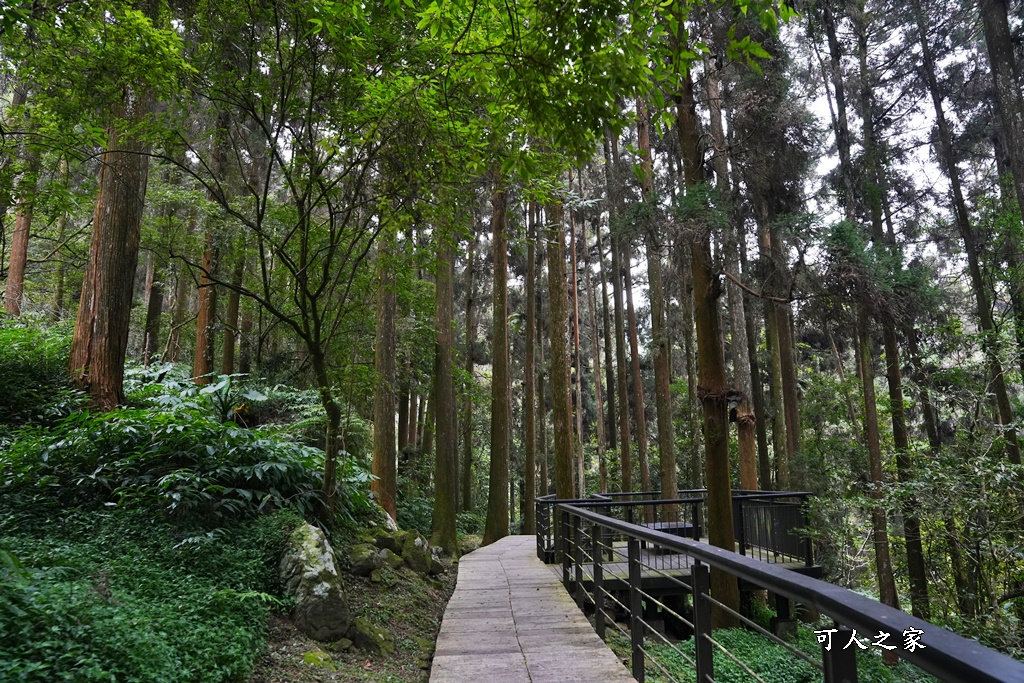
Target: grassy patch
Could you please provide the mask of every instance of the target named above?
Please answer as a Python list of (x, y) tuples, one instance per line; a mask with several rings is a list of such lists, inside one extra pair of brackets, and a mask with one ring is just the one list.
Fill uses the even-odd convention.
[(287, 513), (240, 522), (222, 530), (185, 528), (140, 512), (75, 513), (66, 518), (39, 519), (0, 508), (0, 547), (19, 559), (21, 566), (0, 570), (0, 672), (0, 680), (37, 681), (198, 682), (246, 681), (263, 647), (263, 626), (276, 599), (276, 560), (288, 530), (295, 524), (295, 517)]

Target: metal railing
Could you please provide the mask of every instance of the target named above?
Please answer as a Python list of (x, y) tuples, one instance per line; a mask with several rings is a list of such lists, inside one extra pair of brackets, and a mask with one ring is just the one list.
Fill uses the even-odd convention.
[[(674, 535), (700, 540), (706, 529), (706, 489), (679, 490), (676, 498), (664, 499), (659, 491), (650, 491), (594, 494), (587, 498), (564, 500), (551, 495), (539, 497), (536, 501), (537, 539), (537, 557), (546, 563), (559, 562), (558, 524), (552, 524), (552, 510), (557, 504), (568, 503), (594, 509), (609, 517), (630, 523), (640, 524)], [(738, 552), (769, 563), (802, 563), (807, 567), (813, 566), (813, 551), (811, 540), (801, 532), (809, 525), (804, 506), (810, 494), (805, 492), (769, 492), (733, 490), (734, 529)]]
[[(875, 637), (887, 657), (904, 660), (941, 680), (966, 683), (1024, 682), (1024, 664), (974, 642), (846, 589), (749, 557), (601, 513), (608, 500), (557, 502), (550, 506), (549, 527), (557, 528), (563, 581), (582, 609), (593, 611), (595, 627), (601, 639), (613, 638), (628, 644), (632, 674), (641, 683), (649, 672), (666, 681), (690, 680), (690, 672), (679, 674), (681, 660), (700, 683), (714, 683), (716, 666), (728, 662), (754, 681), (772, 680), (772, 672), (754, 670), (758, 663), (748, 661), (728, 647), (722, 631), (712, 630), (713, 618), (742, 626), (779, 647), (827, 683), (857, 682), (858, 652)], [(814, 632), (818, 648), (799, 649), (791, 637), (798, 629), (764, 628), (711, 591), (712, 571), (723, 580), (742, 582), (749, 589), (764, 589), (775, 595), (781, 607), (793, 601), (814, 609), (835, 621), (832, 627)], [(754, 512), (744, 534), (775, 533)], [(668, 628), (658, 621), (672, 622), (688, 634), (683, 640), (668, 635)], [(655, 579), (677, 588), (676, 595), (650, 587)], [(749, 511), (761, 504), (744, 498)], [(659, 559), (672, 556), (674, 562), (667, 567)], [(895, 635), (888, 646), (881, 634)]]

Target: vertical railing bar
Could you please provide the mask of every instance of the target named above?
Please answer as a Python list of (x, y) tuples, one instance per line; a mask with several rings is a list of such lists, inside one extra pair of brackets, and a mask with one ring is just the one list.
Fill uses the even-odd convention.
[(824, 683), (857, 683), (858, 679), (856, 654), (857, 649), (839, 648), (839, 643), (848, 642), (854, 633), (844, 627), (839, 627), (828, 641), (822, 643), (822, 652), (824, 671)]
[(713, 648), (711, 643), (708, 639), (711, 633), (711, 603), (704, 599), (710, 588), (710, 574), (708, 565), (695, 559), (691, 572), (695, 652), (697, 680), (702, 681), (713, 680), (714, 674)]
[(595, 629), (600, 639), (605, 640), (604, 604), (603, 587), (603, 568), (602, 527), (596, 522), (592, 528), (593, 583), (593, 587), (595, 607)]
[(629, 598), (630, 606), (631, 656), (631, 668), (633, 676), (638, 683), (644, 683), (645, 678), (643, 649), (642, 598), (639, 590), (641, 579), (640, 552), (640, 541), (631, 536), (628, 540)]

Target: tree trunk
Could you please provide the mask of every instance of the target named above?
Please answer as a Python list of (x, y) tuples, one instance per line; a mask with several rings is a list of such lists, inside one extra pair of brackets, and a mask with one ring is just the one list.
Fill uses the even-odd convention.
[[(604, 393), (602, 385), (601, 346), (597, 321), (596, 302), (585, 227), (584, 225), (584, 270), (586, 277), (587, 298), (591, 339), (591, 354), (594, 367), (593, 375), (597, 418), (597, 427), (596, 432), (597, 440), (599, 471), (599, 489), (602, 494), (608, 492), (606, 453), (607, 447), (604, 404)], [(596, 219), (594, 223), (595, 232), (599, 230)]]
[[(979, 321), (983, 334), (982, 345), (988, 364), (999, 415), (1006, 443), (1004, 451), (1012, 463), (1019, 464), (1021, 460), (1016, 431), (1013, 425), (1014, 418), (999, 353), (998, 337), (987, 287), (981, 269), (980, 261), (981, 241), (972, 224), (963, 195), (959, 170), (956, 163), (952, 145), (952, 137), (942, 102), (942, 97), (936, 77), (934, 58), (928, 42), (926, 18), (918, 0), (914, 5), (923, 51), (922, 55), (923, 67), (935, 111), (943, 170), (950, 182), (954, 216), (964, 244)], [(991, 26), (995, 32), (994, 41), (1002, 35), (999, 17), (993, 16), (1002, 7), (1002, 21), (1005, 21), (1005, 6), (995, 0), (986, 0), (981, 3), (983, 17), (990, 15), (986, 20), (986, 40)], [(1000, 80), (1008, 77), (1003, 71), (1009, 67), (1005, 61), (999, 61)], [(990, 47), (990, 58), (993, 62), (993, 74), (997, 71), (997, 60)], [(1020, 185), (1015, 183), (1019, 199)], [(1013, 60), (1012, 48), (1007, 56)], [(1015, 75), (1012, 70), (1010, 74), (1016, 84)], [(1020, 178), (1024, 179), (1024, 172), (1018, 172)], [(1008, 126), (1004, 120), (1004, 129)]]
[(1014, 51), (1014, 41), (1008, 21), (1007, 0), (979, 0), (979, 10), (984, 28), (984, 33), (997, 103), (998, 121), (1009, 157), (1015, 192), (1019, 206), (1024, 207), (1024, 100), (1021, 93), (1019, 74)]
[(435, 490), (432, 523), (431, 543), (454, 557), (458, 551), (456, 524), (458, 496), (458, 458), (457, 421), (453, 374), (454, 322), (454, 296), (453, 281), (454, 251), (451, 240), (440, 239), (435, 286), (436, 297), (435, 322), (437, 337), (434, 370), (434, 394), (430, 404), (436, 421), (437, 450), (435, 456), (434, 489)]
[(222, 352), (221, 373), (227, 375), (234, 373), (236, 345), (240, 336), (238, 327), (240, 300), (240, 294), (239, 289), (243, 282), (245, 267), (246, 252), (244, 244), (239, 244), (239, 252), (236, 256), (236, 262), (233, 270), (231, 283), (234, 287), (230, 288), (227, 309), (225, 315), (223, 348)]
[[(24, 290), (24, 282), (35, 197), (38, 182), (39, 162), (37, 155), (28, 151), (27, 145), (22, 144), (18, 147), (21, 154), (28, 157), (28, 165), (18, 184), (15, 224), (11, 242), (4, 303), (7, 312), (14, 316), (20, 316)], [(11, 106), (17, 107), (26, 105), (28, 87), (23, 82), (14, 87)], [(31, 130), (31, 119), (25, 116), (25, 128)], [(7, 211), (7, 201), (0, 207), (4, 215)]]
[(869, 313), (861, 306), (858, 317), (858, 356), (865, 403), (864, 417), (865, 431), (869, 454), (869, 496), (877, 501), (872, 508), (872, 532), (880, 601), (898, 609), (899, 603), (892, 572), (886, 514), (882, 502), (884, 495), (884, 487), (881, 449), (872, 363), (870, 330), (871, 322)]
[(146, 366), (159, 351), (160, 324), (164, 298), (163, 287), (163, 279), (165, 272), (164, 263), (158, 268), (156, 264), (157, 257), (151, 253), (147, 270), (147, 308), (144, 332), (143, 355), (143, 365)]
[(253, 324), (252, 315), (247, 311), (243, 313), (240, 332), (239, 373), (248, 375), (251, 371), (251, 365), (252, 357), (250, 340)]
[[(107, 147), (101, 157), (99, 185), (94, 214), (92, 235), (76, 324), (71, 347), (69, 368), (76, 385), (87, 392), (93, 405), (100, 410), (109, 410), (124, 402), (123, 376), (130, 321), (130, 313), (148, 175), (148, 145), (120, 128), (122, 124), (114, 124), (108, 130)], [(121, 102), (115, 105), (115, 117), (129, 123), (138, 123), (150, 110), (151, 98), (148, 93), (133, 92), (126, 88)]]
[(633, 387), (634, 407), (634, 421), (636, 437), (636, 446), (640, 469), (641, 485), (644, 491), (652, 491), (652, 485), (648, 455), (644, 396), (639, 354), (638, 327), (633, 301), (632, 291), (633, 287), (630, 263), (631, 257), (629, 243), (624, 243), (625, 251), (620, 262), (626, 299), (627, 328), (630, 350), (630, 368)]
[(526, 306), (525, 353), (524, 364), (524, 389), (523, 408), (525, 464), (524, 534), (536, 534), (535, 498), (536, 494), (536, 397), (535, 385), (536, 373), (536, 260), (537, 216), (538, 206), (532, 201), (529, 206), (527, 245), (527, 268), (525, 288)]
[(564, 248), (564, 214), (562, 205), (555, 203), (546, 208), (547, 237), (548, 289), (550, 305), (550, 323), (551, 357), (550, 365), (554, 438), (554, 474), (556, 495), (560, 498), (572, 498), (575, 490), (572, 465), (575, 448), (572, 421), (571, 391), (569, 373), (570, 362), (566, 337), (568, 322), (568, 298), (566, 288), (567, 281)]
[(615, 402), (616, 397), (614, 367), (612, 359), (612, 339), (611, 328), (604, 249), (600, 225), (595, 223), (598, 260), (601, 282), (602, 318), (604, 349), (604, 358), (605, 382), (607, 401), (606, 424), (601, 425), (606, 434), (607, 447), (614, 451), (617, 447), (617, 422)]
[(399, 452), (403, 452), (408, 444), (409, 426), (409, 408), (411, 396), (409, 389), (408, 375), (409, 373), (409, 360), (407, 358), (404, 364), (405, 368), (404, 376), (400, 383), (400, 389), (397, 400), (398, 402), (398, 421), (399, 427), (397, 441), (397, 448)]
[[(371, 490), (377, 501), (393, 520), (397, 520), (396, 498), (397, 494), (395, 403), (396, 365), (395, 361), (397, 300), (395, 289), (395, 277), (391, 269), (383, 263), (378, 263), (378, 277), (375, 358), (376, 382), (374, 393), (374, 428), (372, 474), (377, 478), (371, 482)], [(383, 236), (379, 247), (380, 253), (387, 253), (394, 248), (393, 236)]]
[[(618, 422), (621, 476), (620, 485), (623, 492), (632, 491), (632, 473), (628, 394), (626, 371), (624, 309), (622, 287), (620, 250), (618, 238), (614, 235), (610, 237), (612, 258), (612, 280), (614, 304), (616, 369), (616, 377), (618, 400)], [(605, 155), (606, 181), (610, 197), (609, 210), (611, 220), (616, 220), (619, 214), (619, 199), (613, 176), (618, 170), (617, 140), (606, 132), (605, 141)]]
[[(586, 497), (585, 464), (583, 442), (584, 438), (582, 418), (584, 402), (582, 390), (582, 364), (579, 329), (578, 273), (576, 253), (576, 224), (574, 211), (569, 211), (570, 237), (570, 260), (572, 272), (571, 282), (572, 294), (573, 365), (575, 369), (575, 385), (574, 389), (575, 401), (569, 404), (575, 408), (576, 460), (577, 469), (576, 474), (576, 488), (577, 496), (581, 498)], [(569, 184), (569, 190), (572, 190), (572, 175), (570, 171)]]
[[(655, 400), (657, 419), (661, 496), (667, 499), (679, 497), (674, 452), (674, 432), (671, 393), (671, 373), (664, 291), (662, 281), (662, 250), (656, 233), (652, 231), (646, 235), (648, 275), (652, 322), (652, 334), (654, 346)], [(650, 110), (642, 98), (637, 100), (638, 130), (638, 146), (641, 157), (641, 188), (645, 203), (655, 203), (654, 173), (650, 139)], [(664, 521), (677, 521), (678, 511), (674, 505), (664, 510)]]
[(493, 311), (492, 352), (493, 364), (491, 390), (491, 417), (489, 486), (487, 513), (483, 543), (487, 545), (507, 536), (509, 527), (510, 405), (510, 365), (508, 335), (508, 309), (507, 272), (506, 197), (504, 183), (496, 171), (491, 199), (492, 207), (493, 252), (494, 271), (493, 282)]
[(469, 238), (466, 293), (466, 353), (465, 366), (468, 385), (465, 393), (463, 407), (464, 418), (463, 429), (463, 455), (461, 472), (462, 482), (462, 510), (467, 511), (473, 510), (473, 390), (475, 383), (473, 349), (476, 339), (476, 325), (474, 291), (474, 271), (476, 236), (474, 231)]
[[(690, 241), (690, 263), (693, 282), (693, 303), (696, 328), (699, 376), (698, 392), (704, 413), (705, 473), (707, 484), (708, 535), (712, 545), (735, 552), (735, 540), (732, 507), (727, 394), (728, 390), (718, 307), (721, 285), (711, 259), (711, 237), (709, 231), (702, 234), (694, 233)], [(677, 110), (678, 130), (684, 165), (684, 176), (687, 190), (701, 183), (698, 128), (693, 91), (692, 76), (687, 72)], [(711, 591), (714, 598), (734, 611), (739, 611), (740, 594), (736, 578), (724, 572), (711, 570)], [(722, 610), (713, 610), (713, 625), (718, 628), (738, 626), (736, 619)]]

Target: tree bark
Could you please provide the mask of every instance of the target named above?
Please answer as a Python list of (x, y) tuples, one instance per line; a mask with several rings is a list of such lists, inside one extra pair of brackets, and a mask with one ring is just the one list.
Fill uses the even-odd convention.
[[(608, 476), (606, 459), (607, 441), (606, 436), (604, 402), (604, 393), (602, 385), (601, 346), (597, 321), (596, 302), (585, 227), (584, 224), (584, 271), (586, 275), (587, 300), (589, 311), (589, 319), (591, 339), (591, 354), (594, 367), (593, 375), (597, 418), (597, 428), (596, 432), (597, 440), (599, 471), (599, 489), (602, 494), (608, 491)], [(595, 220), (595, 232), (599, 229)]]
[(870, 314), (861, 306), (858, 317), (858, 354), (865, 405), (864, 415), (865, 431), (869, 454), (869, 496), (876, 501), (872, 508), (872, 532), (880, 602), (898, 609), (899, 603), (894, 581), (890, 553), (886, 514), (881, 501), (884, 497), (882, 460), (872, 362), (870, 333), (871, 325)]
[(163, 286), (163, 279), (165, 271), (164, 264), (158, 267), (156, 263), (157, 255), (150, 254), (147, 270), (147, 308), (144, 331), (143, 354), (142, 360), (145, 368), (159, 350), (160, 325), (164, 299)]
[[(130, 313), (149, 166), (148, 145), (121, 128), (122, 124), (113, 124), (108, 130), (108, 142), (101, 159), (99, 186), (93, 220), (93, 229), (76, 324), (71, 347), (69, 368), (76, 385), (87, 392), (91, 402), (97, 409), (107, 411), (124, 402), (123, 376), (130, 321)], [(151, 110), (151, 95), (125, 88), (122, 100), (114, 106), (115, 118), (127, 123), (136, 124)]]
[[(657, 232), (651, 230), (646, 236), (646, 250), (652, 322), (652, 334), (654, 346), (655, 400), (657, 420), (661, 496), (667, 499), (676, 498), (678, 494), (674, 449), (674, 433), (671, 394), (671, 373), (664, 291), (662, 281), (662, 251)], [(645, 101), (641, 97), (637, 100), (638, 132), (638, 146), (641, 158), (641, 188), (644, 201), (652, 204), (656, 201), (654, 183), (654, 173), (650, 139), (650, 111)], [(664, 521), (677, 521), (678, 509), (673, 505), (664, 510)]]
[(568, 322), (568, 298), (566, 288), (567, 281), (564, 248), (565, 233), (563, 206), (555, 202), (546, 208), (548, 279), (548, 291), (550, 306), (550, 328), (551, 358), (550, 367), (554, 440), (554, 469), (555, 489), (558, 498), (573, 498), (575, 490), (572, 465), (575, 448), (572, 421), (571, 391), (569, 373), (570, 362), (566, 337)]
[(532, 201), (529, 206), (527, 245), (527, 268), (525, 288), (526, 304), (523, 417), (525, 435), (524, 439), (525, 459), (524, 534), (536, 534), (535, 498), (536, 494), (536, 392), (535, 388), (536, 372), (536, 260), (537, 216), (538, 206)]
[[(19, 146), (19, 152), (27, 158), (27, 166), (18, 184), (15, 223), (11, 241), (4, 302), (7, 312), (14, 316), (20, 316), (24, 292), (24, 283), (28, 252), (28, 247), (34, 210), (34, 198), (37, 190), (39, 166), (38, 156), (28, 150), (28, 146), (24, 143)], [(13, 90), (11, 106), (24, 106), (27, 101), (27, 84), (19, 83)], [(26, 128), (31, 130), (31, 119), (26, 115), (25, 120)], [(1, 208), (6, 215), (6, 200)]]
[(435, 281), (436, 302), (435, 306), (436, 346), (434, 370), (434, 394), (430, 404), (436, 421), (437, 450), (435, 456), (434, 491), (431, 543), (454, 557), (458, 551), (456, 524), (458, 496), (458, 458), (457, 421), (453, 374), (454, 322), (454, 293), (453, 282), (454, 250), (451, 242), (441, 235)]
[(483, 542), (486, 546), (508, 535), (509, 523), (510, 409), (510, 366), (508, 336), (507, 250), (506, 219), (506, 197), (504, 183), (496, 171), (491, 199), (492, 207), (493, 252), (494, 271), (493, 290), (492, 359), (490, 461), (487, 515)]
[(397, 300), (395, 289), (395, 277), (389, 265), (382, 262), (381, 254), (389, 254), (394, 247), (393, 236), (383, 236), (378, 251), (378, 277), (375, 355), (376, 384), (374, 394), (374, 428), (372, 474), (377, 478), (371, 482), (371, 490), (377, 501), (393, 520), (397, 520), (396, 498), (397, 494), (397, 481), (395, 403), (396, 365), (395, 361)]
[[(579, 328), (578, 273), (576, 253), (576, 227), (575, 212), (570, 211), (568, 216), (570, 228), (570, 262), (571, 266), (573, 355), (573, 364), (575, 368), (575, 385), (574, 389), (575, 401), (571, 404), (575, 409), (575, 415), (576, 483), (576, 492), (579, 498), (586, 497), (585, 460), (583, 444), (584, 439), (582, 418), (584, 402), (582, 390), (582, 364)], [(569, 182), (569, 190), (572, 190), (572, 174), (570, 171)]]
[[(618, 421), (621, 476), (620, 482), (622, 492), (632, 491), (632, 473), (628, 394), (626, 371), (624, 309), (622, 288), (621, 265), (619, 239), (615, 235), (610, 236), (612, 260), (612, 282), (614, 303), (616, 371), (616, 377), (618, 400)], [(614, 181), (619, 165), (616, 139), (606, 131), (605, 142), (605, 155), (606, 181), (610, 198), (609, 205), (610, 220), (615, 221), (619, 215), (619, 199)]]
[(236, 346), (240, 335), (238, 327), (239, 321), (240, 295), (239, 289), (242, 285), (245, 271), (246, 250), (244, 244), (240, 243), (238, 247), (239, 251), (236, 255), (236, 260), (232, 274), (231, 284), (233, 285), (229, 292), (227, 309), (225, 313), (223, 346), (221, 364), (221, 373), (227, 375), (234, 373)]
[(602, 320), (604, 347), (604, 361), (606, 396), (607, 400), (606, 423), (601, 425), (606, 434), (607, 447), (614, 451), (617, 447), (617, 414), (615, 404), (615, 382), (614, 367), (612, 359), (612, 339), (607, 287), (607, 282), (604, 249), (600, 225), (595, 225), (599, 271), (601, 280)]
[(461, 501), (463, 511), (473, 510), (473, 390), (475, 383), (473, 350), (476, 340), (476, 326), (474, 288), (474, 273), (476, 238), (475, 231), (470, 235), (468, 250), (466, 309), (466, 354), (465, 365), (467, 380), (469, 382), (463, 400), (463, 453), (461, 473), (462, 481), (462, 492)]
[[(693, 302), (696, 327), (699, 376), (698, 392), (704, 413), (705, 473), (707, 484), (708, 535), (712, 545), (735, 552), (735, 541), (732, 509), (726, 372), (717, 300), (721, 297), (721, 284), (712, 263), (710, 230), (702, 234), (694, 234), (690, 241), (690, 264), (693, 281)], [(683, 160), (686, 189), (690, 189), (701, 183), (698, 128), (693, 91), (692, 76), (687, 71), (677, 109), (678, 130)], [(740, 596), (736, 578), (724, 572), (711, 570), (711, 590), (715, 600), (738, 612)], [(738, 625), (736, 619), (722, 610), (713, 610), (713, 624), (717, 629)]]
[(634, 419), (637, 453), (640, 470), (641, 485), (644, 491), (652, 491), (652, 485), (648, 455), (644, 396), (639, 354), (638, 327), (633, 301), (632, 291), (633, 287), (630, 263), (631, 257), (629, 243), (622, 242), (625, 248), (623, 256), (620, 260), (626, 302), (627, 328), (630, 350), (630, 365), (634, 402)]

